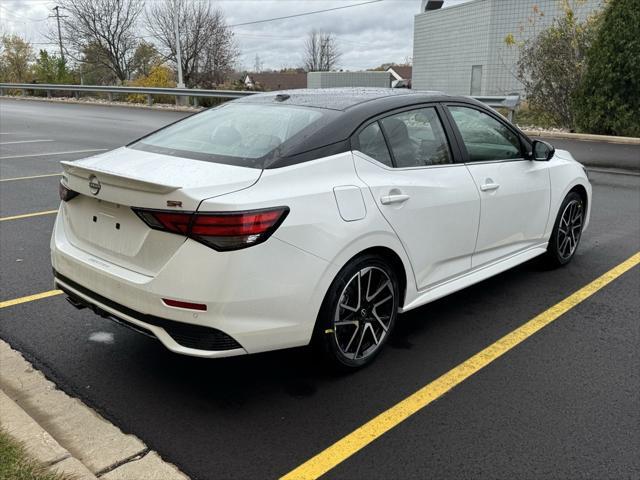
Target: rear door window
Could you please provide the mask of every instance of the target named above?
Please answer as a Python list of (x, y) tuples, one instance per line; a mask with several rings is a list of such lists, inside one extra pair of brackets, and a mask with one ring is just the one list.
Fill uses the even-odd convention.
[(378, 122), (374, 122), (361, 131), (358, 137), (359, 151), (380, 162), (391, 167), (393, 166), (389, 152), (383, 135)]
[(419, 167), (452, 163), (452, 157), (444, 130), (434, 106), (399, 113), (385, 118), (381, 120), (383, 130), (392, 152), (396, 168)]

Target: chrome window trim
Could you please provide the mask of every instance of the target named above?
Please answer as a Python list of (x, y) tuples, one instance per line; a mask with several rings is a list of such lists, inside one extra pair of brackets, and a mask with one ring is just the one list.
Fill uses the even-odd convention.
[(446, 164), (436, 165), (429, 165), (410, 167), (390, 167), (360, 151), (355, 149), (351, 151), (351, 152), (364, 160), (374, 164), (379, 167), (392, 172), (403, 171), (409, 171), (431, 169), (437, 168), (458, 167), (462, 167), (468, 164), (463, 163), (457, 163), (455, 162)]

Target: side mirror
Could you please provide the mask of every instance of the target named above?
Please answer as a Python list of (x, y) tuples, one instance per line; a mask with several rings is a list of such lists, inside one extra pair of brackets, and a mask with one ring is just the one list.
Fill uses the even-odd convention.
[(555, 152), (555, 148), (550, 144), (544, 141), (538, 140), (534, 140), (532, 148), (532, 159), (536, 161), (548, 161), (554, 156)]

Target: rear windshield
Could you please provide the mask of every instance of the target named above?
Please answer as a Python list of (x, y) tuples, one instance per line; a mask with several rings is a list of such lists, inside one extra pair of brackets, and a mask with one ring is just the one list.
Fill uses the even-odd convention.
[(257, 168), (266, 168), (271, 161), (286, 155), (292, 146), (327, 124), (334, 111), (305, 107), (278, 105), (264, 105), (245, 103), (229, 103), (192, 116), (151, 134), (130, 145), (131, 148), (169, 155), (227, 164)]

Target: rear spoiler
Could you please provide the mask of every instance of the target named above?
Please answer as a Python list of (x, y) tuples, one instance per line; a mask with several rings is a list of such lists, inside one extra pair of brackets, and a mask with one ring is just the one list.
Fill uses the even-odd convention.
[(89, 179), (93, 175), (99, 176), (100, 182), (118, 187), (127, 188), (153, 193), (168, 193), (180, 189), (182, 186), (162, 183), (151, 182), (117, 173), (112, 172), (93, 167), (87, 167), (79, 165), (72, 161), (61, 161), (66, 176), (71, 175), (85, 179)]

